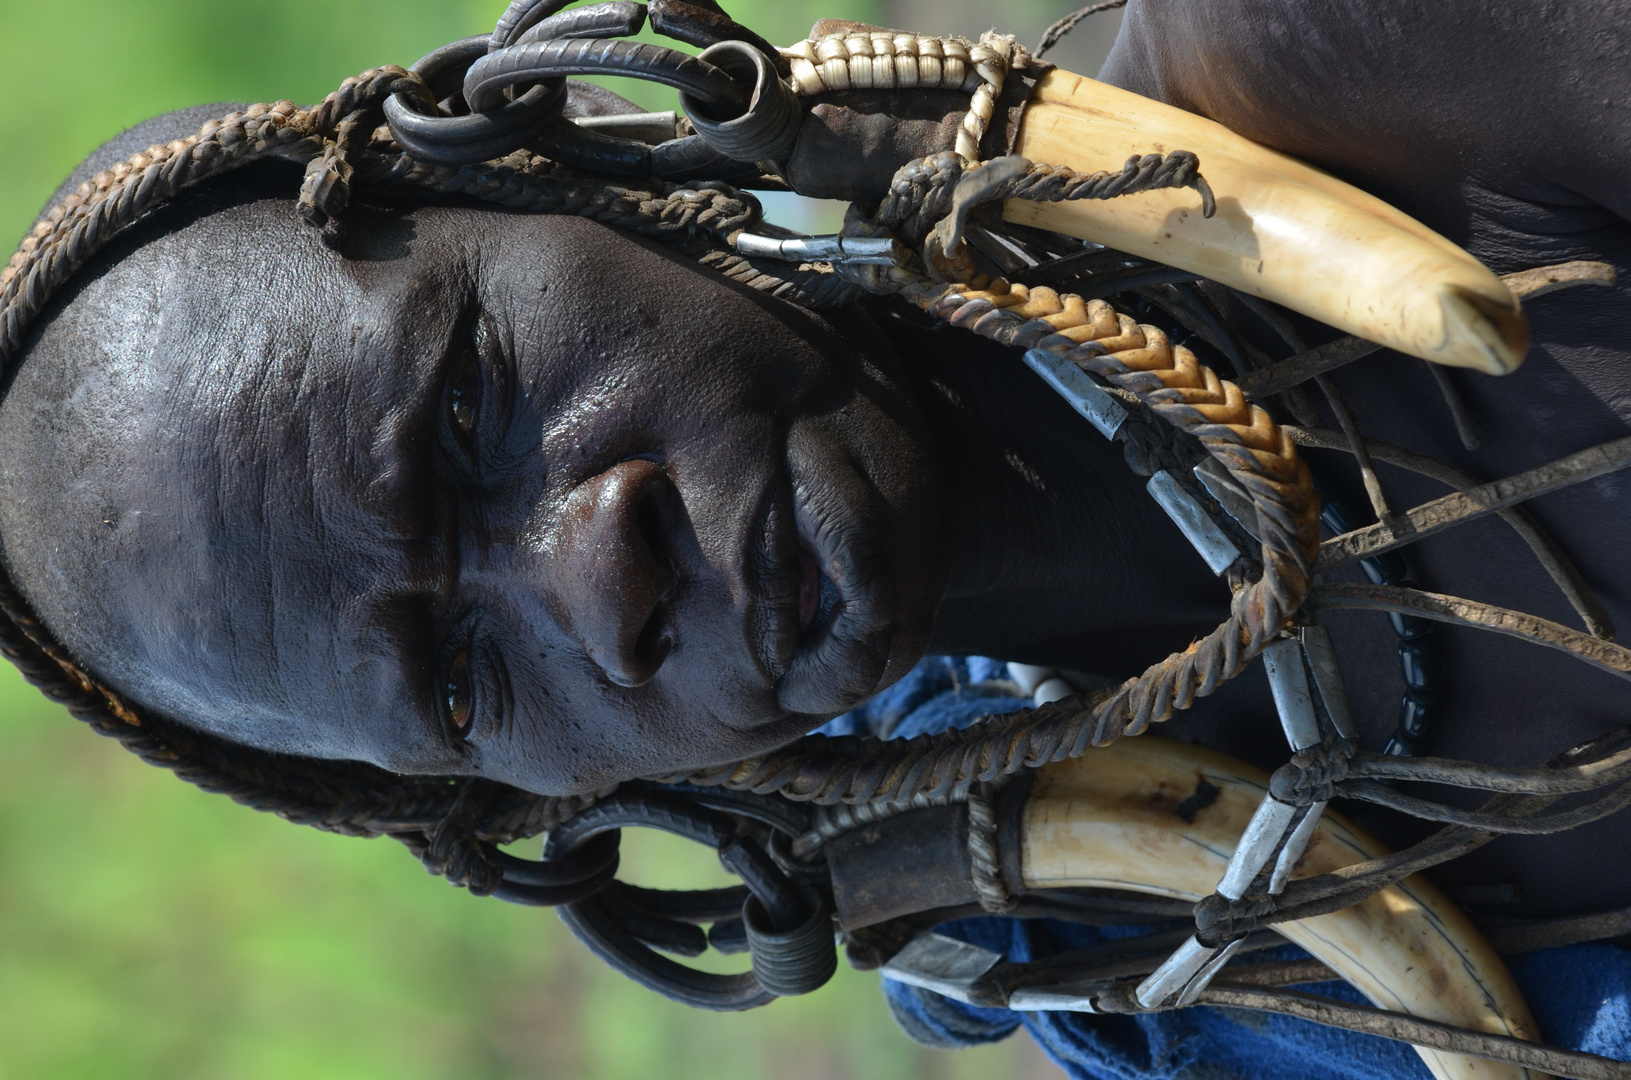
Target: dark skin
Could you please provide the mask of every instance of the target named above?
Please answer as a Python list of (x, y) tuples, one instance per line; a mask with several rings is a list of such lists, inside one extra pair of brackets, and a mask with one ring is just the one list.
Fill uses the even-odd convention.
[[(276, 169), (127, 239), (47, 326), (0, 408), (0, 443), (40, 468), (0, 477), (8, 560), (32, 603), (66, 646), (132, 699), (234, 739), (289, 753), (365, 759), (404, 773), (475, 773), (543, 792), (585, 791), (635, 775), (734, 759), (782, 743), (893, 681), (923, 653), (948, 579), (959, 611), (997, 603), (1049, 546), (1042, 537), (1020, 546), (974, 529), (1040, 483), (1050, 506), (1123, 502), (1133, 483), (1115, 466), (1057, 481), (948, 450), (977, 422), (914, 372), (859, 310), (819, 318), (697, 271), (673, 254), (590, 222), (441, 206), (355, 214), (337, 251), (290, 215), (288, 200), (255, 197), (287, 180)], [(1120, 622), (1139, 593), (1123, 586), (1088, 624)], [(1168, 531), (1148, 512), (1134, 543), (1156, 543)], [(1026, 452), (1041, 462), (1064, 457), (1045, 441)], [(83, 588), (40, 588), (56, 572)], [(1102, 575), (1082, 574), (1074, 589), (1087, 593)]]
[[(288, 752), (369, 760), (403, 772), (481, 774), (546, 793), (587, 790), (629, 776), (724, 761), (779, 744), (897, 679), (927, 647), (1054, 663), (1123, 678), (1222, 620), (1227, 595), (1105, 443), (1006, 352), (884, 305), (817, 316), (726, 284), (665, 251), (594, 224), (461, 206), (355, 211), (341, 243), (327, 247), (293, 215), (294, 177), (274, 171), (234, 179), (154, 217), (83, 273), (38, 334), (0, 412), (0, 531), (13, 574), (54, 634), (133, 700), (238, 740)], [(1498, 141), (1477, 109), (1405, 110), (1400, 100), (1456, 101), (1467, 72), (1355, 97), (1346, 91), (1381, 65), (1364, 27), (1337, 12), (1309, 15), (1264, 2), (1134, 7), (1107, 78), (1199, 111), (1393, 199), (1503, 271), (1578, 257), (1627, 263), (1627, 224), (1583, 182), (1563, 209), (1541, 198), (1561, 181), (1440, 151)], [(1627, 431), (1625, 291), (1605, 289), (1538, 300), (1530, 362), (1507, 380), (1457, 377), (1490, 435), (1479, 455), (1463, 453), (1421, 362), (1389, 356), (1338, 376), (1371, 435), (1443, 455), (1484, 476), (1517, 471)], [(1625, 684), (1519, 643), (1466, 631), (1443, 633), (1449, 695), (1432, 753), (1528, 764), (1624, 721)], [(1520, 882), (1530, 911), (1582, 910), (1631, 901), (1631, 829), (1617, 819), (1557, 839), (1502, 841), (1443, 872), (1447, 882)], [(1487, 521), (1423, 546), (1415, 560), (1423, 584), (1573, 622), (1554, 589), (1505, 527)], [(1631, 626), (1631, 591), (1620, 546), (1631, 516), (1612, 479), (1539, 501), (1535, 510), (1590, 575), (1621, 624)], [(1257, 668), (1165, 729), (1272, 766), (1286, 754)], [(1400, 684), (1391, 636), (1379, 616), (1337, 616), (1333, 622), (1367, 745), (1380, 746), (1395, 721)], [(1444, 49), (1427, 32), (1388, 39), (1405, 70), (1440, 72)], [(1528, 136), (1555, 151), (1532, 159), (1570, 173), (1568, 124), (1549, 126), (1538, 108)], [(1396, 504), (1422, 502), (1440, 489), (1389, 473)], [(1498, 195), (1513, 214), (1467, 214)], [(1398, 843), (1409, 833), (1378, 817), (1370, 822)]]

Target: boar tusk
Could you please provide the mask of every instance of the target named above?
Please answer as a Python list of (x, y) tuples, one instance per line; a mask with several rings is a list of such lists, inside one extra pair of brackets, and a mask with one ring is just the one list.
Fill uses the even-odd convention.
[[(1243, 830), (1267, 792), (1268, 774), (1233, 758), (1203, 748), (1146, 735), (1089, 750), (1084, 756), (1040, 768), (1024, 812), (1022, 875), (1028, 888), (1104, 887), (1196, 900), (1212, 893)], [(1499, 956), (1462, 912), (1418, 874), (1336, 913), (1276, 925), (1275, 929), (1333, 969), (1379, 1007), (1482, 1031), (1534, 1040), (1539, 1032), (1524, 1000)], [(1328, 808), (1291, 876), (1310, 877), (1386, 853), (1383, 846)], [(1418, 1047), (1425, 1064), (1439, 1080), (1526, 1080), (1535, 1074), (1521, 1068)]]
[(1008, 199), (1003, 212), (1006, 220), (1062, 232), (1200, 275), (1295, 310), (1365, 339), (1438, 363), (1505, 375), (1522, 363), (1529, 337), (1519, 303), (1497, 277), (1465, 251), (1383, 201), (1285, 155), (1258, 145), (1205, 118), (1066, 71), (1054, 69), (1039, 81), (1027, 106), (1014, 154), (1083, 172), (1118, 171), (1129, 156), (1183, 149), (1194, 153), (1218, 200), (1216, 215), (1203, 219), (1195, 191), (1171, 188), (1108, 200), (1047, 203)]

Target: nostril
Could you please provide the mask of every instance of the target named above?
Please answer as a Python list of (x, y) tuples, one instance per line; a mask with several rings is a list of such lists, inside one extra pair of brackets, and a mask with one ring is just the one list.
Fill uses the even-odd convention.
[(657, 493), (649, 489), (642, 495), (636, 510), (636, 526), (639, 536), (658, 565), (671, 570), (671, 560), (669, 556), (663, 512)]
[(662, 605), (658, 605), (653, 611), (636, 638), (633, 648), (634, 657), (638, 665), (654, 672), (661, 666), (672, 646), (672, 638), (668, 631)]

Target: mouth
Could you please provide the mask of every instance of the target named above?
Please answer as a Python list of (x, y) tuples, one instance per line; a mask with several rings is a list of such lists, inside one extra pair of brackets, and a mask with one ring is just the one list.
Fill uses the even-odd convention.
[(887, 666), (894, 637), (894, 597), (878, 514), (871, 510), (877, 497), (868, 482), (841, 458), (810, 467), (790, 457), (785, 470), (766, 495), (754, 553), (756, 585), (747, 627), (764, 673), (773, 685), (778, 708), (793, 713), (827, 717), (854, 706), (875, 690)]
[(812, 632), (817, 632), (829, 622), (839, 600), (838, 586), (821, 570), (819, 559), (809, 547), (801, 543), (799, 552), (798, 623), (801, 643), (811, 640)]
[(863, 477), (841, 459), (825, 468), (805, 470), (796, 457), (789, 464), (797, 542), (797, 574), (788, 602), (791, 650), (775, 688), (778, 705), (789, 712), (827, 717), (854, 706), (876, 689), (887, 667), (894, 636), (894, 596), (880, 523), (884, 515), (872, 511), (877, 495)]

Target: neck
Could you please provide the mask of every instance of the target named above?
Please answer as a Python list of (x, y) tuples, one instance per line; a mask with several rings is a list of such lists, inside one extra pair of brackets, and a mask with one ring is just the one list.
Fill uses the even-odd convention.
[(1131, 674), (1214, 627), (1227, 614), (1228, 594), (1126, 466), (1119, 445), (1107, 442), (1024, 365), (1016, 352), (956, 331), (925, 330), (898, 318), (879, 320), (912, 375), (944, 469), (945, 516), (952, 543), (951, 577), (939, 607), (931, 649), (979, 654), (1113, 675)]

